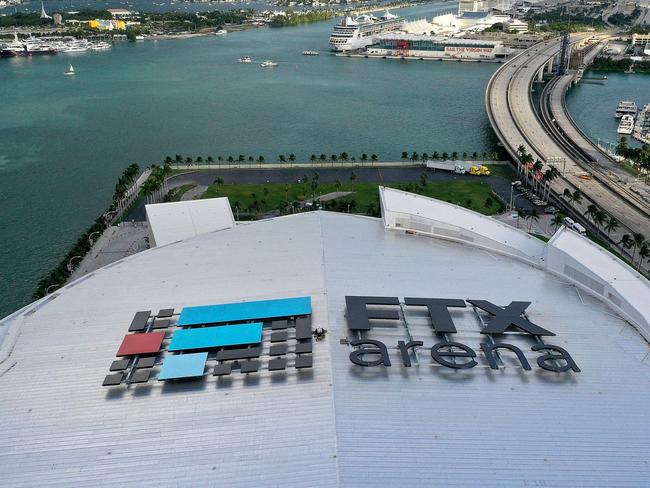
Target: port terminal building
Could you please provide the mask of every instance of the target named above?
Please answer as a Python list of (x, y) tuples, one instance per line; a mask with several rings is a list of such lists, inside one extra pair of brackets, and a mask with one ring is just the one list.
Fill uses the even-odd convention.
[(0, 321), (0, 469), (3, 487), (91, 486), (364, 487), (646, 486), (650, 475), (650, 425), (646, 408), (650, 401), (650, 284), (631, 268), (584, 237), (561, 227), (548, 243), (498, 221), (451, 204), (387, 188), (379, 188), (382, 218), (316, 211), (251, 222), (234, 222), (228, 204), (183, 207), (187, 202), (171, 203), (148, 210), (156, 246), (83, 276)]
[(495, 40), (450, 38), (446, 36), (408, 34), (397, 32), (390, 32), (377, 35), (375, 44), (367, 48), (367, 53), (379, 56), (392, 56), (460, 60), (493, 60), (506, 57), (513, 52), (510, 48), (504, 47), (501, 41)]

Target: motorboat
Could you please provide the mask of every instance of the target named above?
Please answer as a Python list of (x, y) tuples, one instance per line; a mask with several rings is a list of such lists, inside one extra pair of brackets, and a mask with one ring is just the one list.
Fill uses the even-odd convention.
[(277, 67), (278, 65), (278, 63), (270, 61), (271, 60), (264, 60), (266, 61), (262, 62), (260, 66), (264, 68)]

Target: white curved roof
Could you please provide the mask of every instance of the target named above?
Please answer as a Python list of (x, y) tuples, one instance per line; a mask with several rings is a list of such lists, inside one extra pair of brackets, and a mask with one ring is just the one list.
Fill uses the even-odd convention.
[[(647, 419), (650, 385), (647, 342), (606, 303), (579, 290), (573, 283), (528, 261), (465, 242), (387, 230), (382, 220), (344, 214), (312, 212), (246, 224), (149, 250), (92, 273), (1, 322), (0, 329), (7, 332), (0, 346), (0, 467), (4, 486), (176, 485), (245, 487), (256, 486), (520, 486), (533, 483), (551, 486), (641, 486), (649, 477), (650, 428)], [(173, 384), (150, 380), (146, 385), (110, 388), (100, 386), (135, 311), (291, 297), (311, 296), (313, 326), (327, 329), (325, 340), (313, 342), (314, 368), (304, 375), (291, 370), (279, 375), (266, 371), (267, 355), (259, 374), (235, 374), (224, 383), (208, 375), (200, 382)], [(410, 368), (400, 366), (395, 343), (407, 339), (402, 329), (374, 328), (369, 334), (389, 345), (393, 367), (362, 368), (350, 363), (345, 305), (345, 295), (484, 299), (503, 306), (514, 300), (531, 301), (527, 317), (557, 334), (553, 339), (571, 353), (582, 372), (563, 374), (544, 372), (535, 365), (535, 355), (528, 352), (534, 371), (525, 371), (510, 362), (495, 372), (483, 360), (471, 371), (444, 370), (434, 364), (425, 349), (418, 353), (419, 363)], [(456, 339), (479, 350), (478, 318), (470, 307), (454, 312)], [(425, 319), (413, 317), (409, 327), (413, 338), (431, 346), (437, 339)], [(474, 217), (453, 213), (453, 217), (474, 225)], [(536, 256), (536, 246), (517, 236), (532, 254)]]

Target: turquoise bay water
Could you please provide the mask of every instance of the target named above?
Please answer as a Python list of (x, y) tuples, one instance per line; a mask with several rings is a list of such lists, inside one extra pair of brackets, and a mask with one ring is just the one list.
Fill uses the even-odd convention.
[[(607, 76), (607, 80), (602, 81), (602, 84), (586, 83), (580, 83), (569, 91), (567, 97), (567, 105), (572, 116), (581, 129), (594, 141), (606, 145), (616, 145), (619, 136), (616, 131), (619, 121), (614, 115), (616, 107), (621, 100), (630, 100), (635, 101), (639, 109), (645, 104), (650, 103), (650, 74), (630, 74), (611, 72), (589, 72), (587, 77)], [(631, 145), (635, 146), (640, 144), (628, 136)]]
[[(137, 161), (142, 167), (178, 153), (188, 156), (264, 155), (269, 161), (281, 154), (295, 153), (301, 159), (315, 153), (378, 154), (382, 160), (398, 159), (403, 151), (492, 151), (496, 146), (484, 108), (484, 88), (497, 65), (492, 64), (335, 58), (326, 51), (332, 21), (290, 28), (254, 30), (217, 37), (116, 44), (110, 52), (35, 58), (0, 60), (0, 297), (0, 317), (26, 303), (38, 279), (58, 262), (77, 237), (108, 205), (116, 180), (126, 166)], [(281, 65), (271, 70), (235, 62), (243, 54), (257, 60), (272, 59)], [(412, 8), (404, 13), (417, 17), (451, 9), (449, 3)], [(304, 49), (318, 49), (322, 54), (314, 58), (300, 55)], [(63, 75), (71, 61), (78, 73), (73, 77)]]

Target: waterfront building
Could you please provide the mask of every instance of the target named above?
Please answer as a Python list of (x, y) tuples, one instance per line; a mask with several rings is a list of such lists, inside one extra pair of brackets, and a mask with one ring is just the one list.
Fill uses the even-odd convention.
[[(160, 212), (152, 226), (166, 225), (166, 243), (83, 276), (0, 321), (0, 443), (3, 486), (250, 486), (315, 487), (643, 486), (649, 478), (650, 426), (647, 421), (650, 384), (648, 365), (650, 331), (649, 284), (638, 273), (589, 240), (562, 227), (548, 243), (490, 218), (450, 204), (395, 190), (380, 189), (381, 218), (326, 212), (307, 212), (260, 221), (232, 224), (218, 230), (172, 236), (178, 212)], [(230, 208), (214, 218), (230, 221)]]
[(122, 19), (127, 18), (133, 16), (133, 12), (127, 9), (116, 8), (114, 9), (107, 9), (107, 12), (111, 14), (111, 16), (115, 19)]
[(399, 33), (388, 33), (377, 36), (377, 43), (367, 49), (368, 54), (383, 56), (391, 56), (425, 58), (469, 60), (492, 60), (498, 57), (505, 57), (513, 51), (509, 48), (505, 48), (500, 41), (451, 38), (444, 36), (420, 35), (414, 35)]
[(504, 30), (511, 32), (518, 33), (528, 33), (528, 23), (517, 19), (512, 19), (504, 23)]
[(126, 30), (126, 23), (124, 20), (120, 20), (108, 19), (110, 20), (102, 19), (95, 19), (87, 22), (87, 24), (90, 28), (100, 30)]

